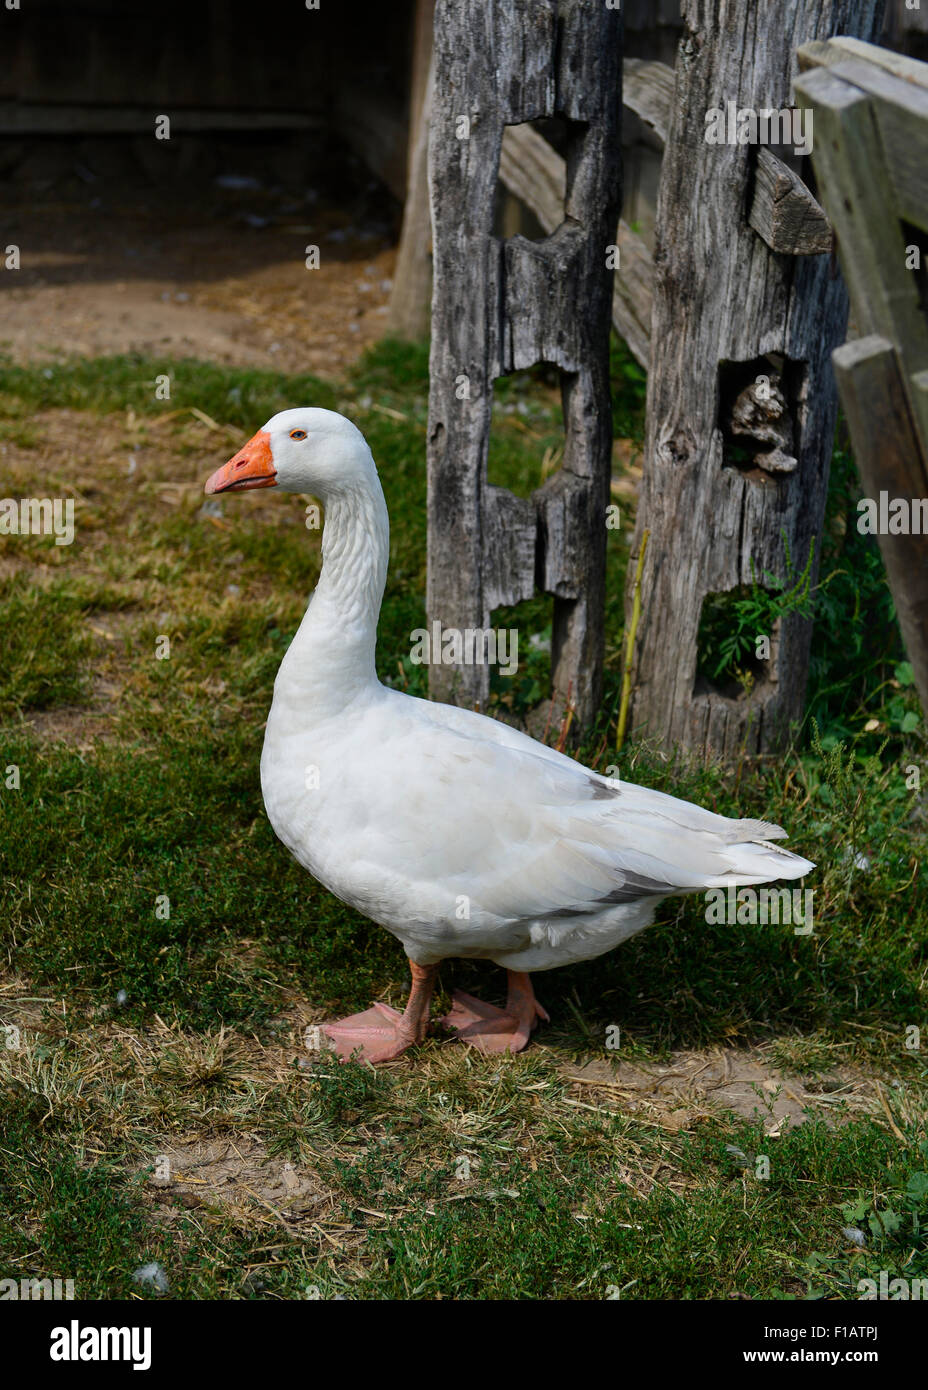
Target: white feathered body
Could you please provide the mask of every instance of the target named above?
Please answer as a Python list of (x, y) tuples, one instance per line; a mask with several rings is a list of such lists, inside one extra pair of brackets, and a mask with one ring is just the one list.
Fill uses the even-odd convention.
[(762, 822), (733, 820), (657, 791), (604, 778), (509, 726), (472, 712), (416, 699), (381, 685), (336, 716), (307, 727), (305, 704), (288, 692), (286, 679), (279, 679), (266, 733), (261, 769), (265, 806), (276, 833), (303, 866), (335, 895), (398, 936), (412, 959), (422, 965), (455, 956), (486, 958), (512, 970), (539, 971), (598, 956), (652, 923), (657, 903), (669, 894), (797, 876), (813, 866), (764, 840), (784, 832)]

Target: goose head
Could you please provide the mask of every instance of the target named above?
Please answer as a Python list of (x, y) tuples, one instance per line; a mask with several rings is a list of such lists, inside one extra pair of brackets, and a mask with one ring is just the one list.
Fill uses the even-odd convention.
[(209, 494), (277, 487), (285, 491), (325, 498), (346, 488), (370, 481), (374, 466), (365, 438), (354, 424), (338, 413), (320, 408), (297, 408), (280, 412), (270, 419), (229, 461), (214, 472), (205, 484), (205, 492)]

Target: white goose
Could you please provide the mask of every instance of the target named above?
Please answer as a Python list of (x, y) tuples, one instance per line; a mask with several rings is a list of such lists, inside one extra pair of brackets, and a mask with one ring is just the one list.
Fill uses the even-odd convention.
[(437, 968), (448, 957), (486, 958), (508, 970), (508, 1005), (502, 1011), (458, 991), (445, 1024), (485, 1052), (519, 1051), (544, 1011), (535, 999), (529, 973), (597, 957), (652, 923), (657, 904), (667, 895), (801, 877), (815, 865), (768, 842), (786, 832), (762, 821), (730, 819), (662, 793), (623, 782), (620, 786), (511, 727), (471, 711), (415, 698), (380, 684), (375, 671), (375, 636), (388, 563), (388, 514), (374, 461), (363, 435), (349, 420), (329, 410), (309, 408), (279, 412), (206, 482), (207, 494), (274, 486), (320, 498), (325, 508), (321, 577), (276, 678), (261, 762), (262, 793), (273, 830), (303, 866), (332, 893), (399, 937), (411, 962), (412, 988), (403, 1014), (382, 1004), (324, 1028), (342, 1058), (359, 1052), (373, 1062), (390, 1060), (425, 1038)]

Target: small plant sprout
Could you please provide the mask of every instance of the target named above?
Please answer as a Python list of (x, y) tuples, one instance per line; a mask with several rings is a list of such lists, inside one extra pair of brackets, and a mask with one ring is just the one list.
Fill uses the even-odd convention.
[(734, 679), (749, 694), (757, 677), (745, 664), (750, 657), (757, 661), (770, 661), (772, 647), (771, 636), (777, 623), (786, 615), (795, 613), (808, 620), (814, 614), (814, 596), (811, 580), (815, 545), (813, 537), (806, 562), (801, 572), (795, 571), (786, 532), (782, 531), (785, 559), (783, 576), (764, 571), (762, 584), (751, 560), (751, 586), (708, 597), (704, 603), (697, 640), (700, 672), (714, 683)]

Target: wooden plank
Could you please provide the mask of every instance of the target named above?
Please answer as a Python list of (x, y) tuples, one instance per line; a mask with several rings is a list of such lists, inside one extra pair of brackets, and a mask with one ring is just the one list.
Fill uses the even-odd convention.
[(619, 250), (620, 264), (615, 273), (612, 306), (612, 319), (613, 325), (641, 366), (648, 370), (650, 358), (652, 315), (655, 273), (654, 259), (646, 243), (623, 219), (619, 224), (616, 242)]
[(506, 489), (486, 486), (482, 496), (483, 565), (485, 577), (484, 598), (489, 611), (502, 606), (512, 606), (531, 598), (535, 591), (537, 524), (534, 500), (517, 497)]
[(833, 245), (833, 231), (824, 210), (799, 176), (767, 147), (758, 149), (753, 198), (748, 221), (772, 250), (779, 253), (798, 255), (816, 255), (830, 252)]
[[(800, 177), (767, 147), (758, 149), (754, 197), (749, 217), (750, 224), (777, 253), (810, 255), (831, 252), (833, 236), (826, 214)], [(674, 99), (674, 69), (665, 64), (626, 58), (623, 63), (623, 101), (655, 134), (663, 145), (666, 141)]]
[[(928, 89), (928, 64), (886, 48), (864, 42), (849, 36), (839, 35), (827, 41), (808, 44), (799, 49), (797, 56), (802, 72), (819, 66), (833, 67), (850, 57), (870, 62), (901, 79)], [(928, 20), (927, 7), (925, 19)]]
[[(854, 454), (865, 496), (878, 502), (881, 492), (891, 499), (928, 499), (928, 462), (922, 454), (892, 342), (876, 334), (838, 347), (832, 358), (852, 437)], [(922, 707), (928, 711), (928, 536), (921, 534), (879, 534), (878, 542), (894, 599), (903, 640), (912, 667)]]
[(539, 243), (518, 235), (503, 241), (502, 307), (505, 330), (499, 335), (499, 357), (490, 362), (494, 377), (529, 368), (539, 362), (548, 362), (571, 374), (581, 372), (587, 347), (587, 338), (577, 306), (582, 304), (589, 270), (583, 228), (572, 220), (562, 222), (552, 235)]
[(559, 468), (534, 495), (541, 534), (542, 588), (561, 599), (578, 599), (583, 593), (588, 580), (582, 569), (585, 547), (584, 538), (598, 522), (591, 514), (591, 493), (582, 481)]
[[(836, 230), (840, 259), (862, 335), (880, 334), (894, 345), (909, 375), (928, 369), (928, 325), (919, 305), (917, 279), (906, 267), (905, 249), (889, 158), (882, 140), (882, 124), (875, 122), (870, 94), (841, 77), (841, 65), (809, 71), (794, 81), (798, 100), (810, 106), (814, 116), (813, 160), (822, 199)], [(928, 409), (924, 401), (910, 397), (923, 439), (928, 439)], [(926, 202), (924, 186), (921, 193), (923, 216)], [(894, 85), (913, 91), (910, 85), (898, 82)]]
[(835, 228), (844, 272), (863, 334), (880, 333), (900, 348), (911, 342), (917, 355), (911, 364), (916, 371), (928, 365), (928, 337), (919, 311), (916, 280), (905, 268), (905, 246), (898, 221), (886, 153), (872, 115), (870, 99), (864, 91), (840, 78), (834, 69), (819, 68), (795, 79), (796, 97), (811, 108), (814, 118), (813, 159), (821, 196)]
[(928, 201), (926, 197), (926, 171), (928, 167), (928, 86), (921, 86), (895, 76), (872, 64), (856, 59), (846, 59), (828, 69), (833, 76), (855, 86), (872, 97), (885, 154), (885, 165), (894, 194), (894, 204), (899, 216), (928, 232)]
[(674, 69), (664, 63), (626, 57), (623, 62), (623, 104), (633, 111), (657, 136), (661, 144), (665, 144), (670, 125), (674, 96), (675, 78)]

